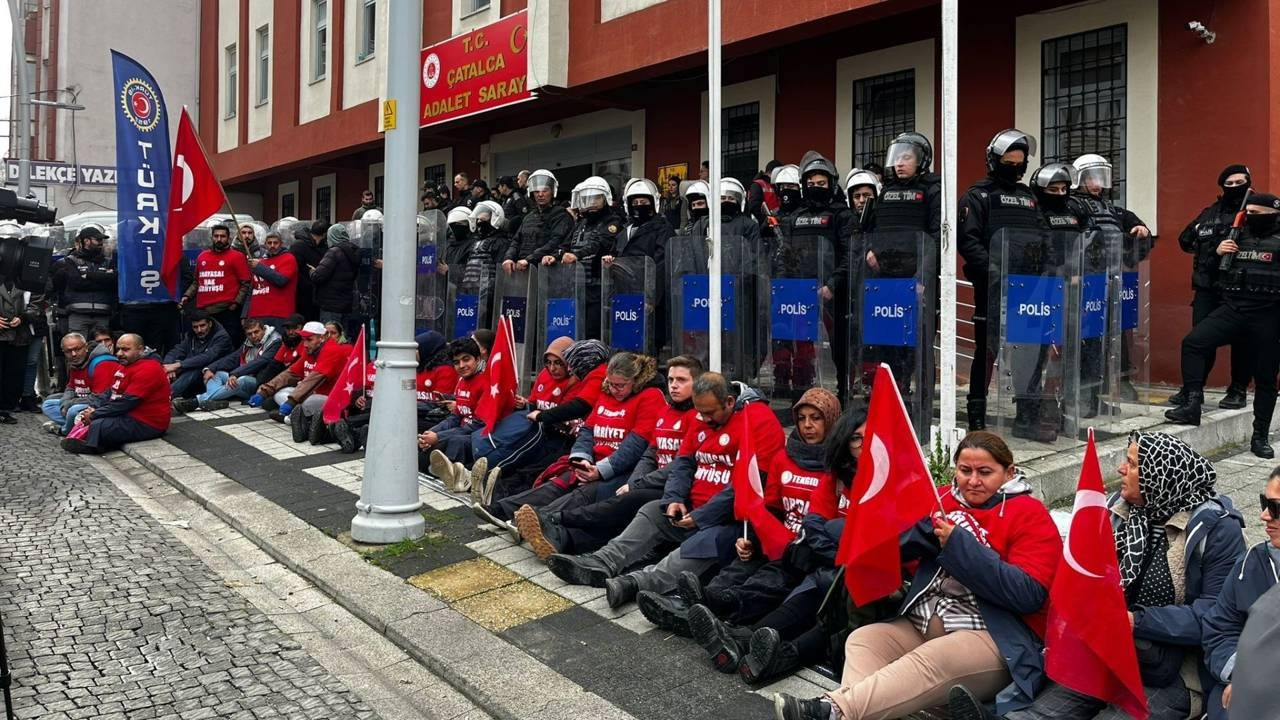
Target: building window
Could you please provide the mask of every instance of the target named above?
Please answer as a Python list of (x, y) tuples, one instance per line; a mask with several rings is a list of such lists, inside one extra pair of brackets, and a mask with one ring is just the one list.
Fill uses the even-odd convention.
[(1125, 201), (1127, 93), (1127, 26), (1122, 24), (1047, 40), (1042, 43), (1042, 162), (1071, 162), (1082, 154), (1097, 153), (1108, 159), (1113, 166), (1112, 197), (1119, 205)]
[(332, 222), (332, 187), (328, 185), (315, 187), (315, 218), (323, 220), (327, 222)]
[(270, 82), (270, 39), (268, 26), (264, 25), (256, 30), (257, 54), (257, 105), (265, 104), (269, 98)]
[(328, 34), (327, 30), (328, 18), (328, 0), (312, 0), (312, 16), (314, 29), (311, 48), (312, 82), (324, 79), (326, 72)]
[(744, 186), (751, 183), (759, 169), (759, 147), (760, 121), (759, 102), (752, 102), (722, 109), (722, 177), (732, 177), (742, 182)]
[(296, 197), (294, 193), (286, 193), (281, 196), (280, 203), (280, 208), (281, 217), (295, 217), (296, 207)]
[(383, 207), (384, 191), (384, 176), (378, 175), (373, 178), (373, 190), (375, 197), (375, 204), (379, 207)]
[(915, 129), (915, 69), (909, 69), (860, 79), (854, 82), (853, 135), (853, 162), (855, 167), (863, 168), (872, 163), (883, 164), (885, 153), (891, 141), (898, 135)]
[(424, 187), (431, 188), (436, 188), (446, 182), (446, 169), (444, 164), (437, 164), (424, 167), (423, 178)]
[(376, 45), (376, 0), (362, 0), (361, 10), (358, 19), (357, 37), (359, 38), (359, 46), (357, 52), (357, 62), (362, 61), (375, 55)]
[(238, 85), (237, 76), (237, 47), (234, 43), (227, 46), (225, 50), (226, 73), (225, 84), (225, 105), (226, 111), (224, 117), (229, 118), (235, 117), (237, 108)]
[(464, 17), (489, 9), (491, 4), (491, 0), (462, 0), (461, 9), (461, 16)]

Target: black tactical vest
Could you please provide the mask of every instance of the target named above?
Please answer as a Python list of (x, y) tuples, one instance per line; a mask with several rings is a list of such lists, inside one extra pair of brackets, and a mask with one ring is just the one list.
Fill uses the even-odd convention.
[(984, 200), (988, 207), (986, 231), (988, 241), (1002, 229), (1025, 230), (1037, 231), (1042, 229), (1041, 219), (1036, 198), (1028, 188), (1020, 184), (1011, 189), (995, 188), (985, 193)]
[(894, 184), (885, 186), (874, 207), (875, 217), (875, 230), (879, 232), (900, 231), (926, 231), (929, 227), (929, 205), (924, 184), (917, 179), (913, 179), (908, 185)]
[(798, 211), (786, 217), (783, 222), (783, 241), (779, 246), (774, 258), (775, 272), (781, 277), (807, 277), (815, 275), (824, 279), (833, 271), (835, 261), (834, 250), (839, 244), (837, 214), (830, 206), (817, 208), (802, 206)]
[(1273, 235), (1260, 239), (1242, 236), (1238, 242), (1240, 249), (1236, 254), (1231, 269), (1224, 272), (1220, 270), (1219, 279), (1224, 293), (1234, 295), (1265, 296), (1280, 300), (1280, 235)]
[(1078, 194), (1073, 197), (1087, 212), (1090, 218), (1091, 227), (1101, 229), (1114, 229), (1119, 232), (1123, 229), (1119, 218), (1111, 204), (1107, 202), (1088, 194)]

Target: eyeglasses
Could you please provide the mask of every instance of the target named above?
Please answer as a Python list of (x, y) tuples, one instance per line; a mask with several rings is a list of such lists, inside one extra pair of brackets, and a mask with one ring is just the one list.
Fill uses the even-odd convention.
[(1259, 494), (1260, 506), (1262, 510), (1267, 511), (1273, 520), (1280, 520), (1280, 499), (1269, 498), (1264, 494)]
[(611, 381), (606, 381), (606, 384), (610, 390), (620, 392), (629, 388), (633, 385), (633, 381), (630, 380), (619, 383)]

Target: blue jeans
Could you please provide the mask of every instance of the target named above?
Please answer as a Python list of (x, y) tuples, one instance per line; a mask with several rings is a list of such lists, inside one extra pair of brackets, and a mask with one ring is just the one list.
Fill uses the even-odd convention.
[(22, 397), (30, 397), (35, 395), (35, 388), (38, 368), (44, 349), (44, 337), (38, 337), (33, 339), (32, 343), (28, 346), (22, 393)]
[(249, 375), (238, 377), (236, 388), (228, 388), (226, 384), (230, 376), (226, 371), (215, 372), (215, 376), (205, 383), (205, 392), (196, 395), (197, 402), (204, 404), (210, 401), (239, 399), (246, 400), (254, 394), (258, 385), (257, 379), (253, 376)]
[(61, 394), (45, 398), (41, 406), (42, 413), (50, 420), (61, 425), (63, 434), (69, 431), (79, 413), (90, 406), (85, 402), (74, 402), (69, 406), (67, 414), (63, 416), (61, 412)]
[(202, 381), (202, 369), (192, 369), (190, 370), (180, 370), (175, 378), (171, 383), (171, 397), (176, 398), (191, 397), (199, 387)]

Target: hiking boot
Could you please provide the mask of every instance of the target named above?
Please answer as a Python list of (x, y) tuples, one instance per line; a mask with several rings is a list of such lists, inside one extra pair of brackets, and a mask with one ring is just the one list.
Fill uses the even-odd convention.
[(172, 406), (175, 411), (182, 413), (192, 412), (198, 409), (199, 405), (198, 401), (193, 398), (175, 398), (172, 402)]
[(696, 642), (703, 647), (716, 670), (723, 673), (729, 674), (739, 671), (744, 653), (748, 648), (751, 635), (750, 631), (745, 628), (730, 625), (716, 617), (709, 608), (703, 605), (696, 605), (689, 609), (689, 624), (692, 635)]
[(1184, 388), (1168, 398), (1167, 403), (1172, 406), (1178, 406), (1185, 405), (1188, 399), (1188, 393)]
[(1246, 407), (1247, 403), (1247, 390), (1238, 386), (1233, 385), (1228, 387), (1227, 392), (1223, 399), (1219, 402), (1218, 407), (1221, 409), (1240, 409)]
[(967, 417), (967, 426), (969, 431), (986, 430), (986, 425), (985, 421), (986, 405), (986, 400), (969, 400), (966, 407)]
[(445, 490), (452, 492), (457, 492), (453, 475), (454, 465), (444, 453), (437, 449), (433, 449), (429, 455), (429, 469), (432, 475), (439, 479), (443, 485)]
[(622, 575), (617, 577), (609, 578), (605, 581), (606, 599), (611, 609), (616, 609), (636, 599), (639, 590), (638, 583), (632, 575)]
[(310, 429), (309, 419), (299, 410), (290, 414), (289, 419), (289, 423), (291, 427), (293, 441), (300, 444), (308, 441)]
[(677, 592), (686, 605), (691, 608), (696, 605), (705, 604), (706, 596), (701, 581), (697, 574), (690, 571), (682, 571), (677, 578)]
[(797, 698), (783, 693), (774, 693), (774, 700), (775, 720), (829, 720), (832, 716), (832, 705), (826, 698), (804, 699)]
[(954, 685), (948, 693), (948, 708), (950, 712), (951, 720), (996, 720), (996, 716), (989, 711), (964, 685)]
[(342, 452), (348, 454), (356, 452), (357, 448), (356, 439), (347, 420), (344, 418), (340, 419), (330, 427), (330, 431), (339, 445)]
[(473, 464), (472, 468), (468, 471), (470, 480), (469, 486), (471, 497), (473, 503), (482, 502), (482, 492), (484, 480), (488, 472), (488, 458), (478, 458)]
[(561, 544), (555, 541), (561, 539), (553, 532), (545, 532), (553, 527), (558, 528), (555, 523), (544, 523), (538, 512), (531, 506), (526, 504), (520, 507), (515, 514), (515, 523), (523, 539), (528, 541), (538, 559), (545, 563), (550, 556), (561, 551)]
[(230, 405), (229, 401), (223, 400), (208, 400), (200, 404), (200, 409), (207, 411), (214, 411), (228, 409)]
[(689, 607), (679, 598), (664, 596), (651, 591), (641, 591), (636, 598), (637, 604), (643, 616), (656, 626), (667, 631), (683, 637), (691, 637)]
[(1177, 424), (1200, 426), (1202, 406), (1204, 399), (1203, 392), (1188, 392), (1188, 402), (1182, 406), (1166, 411), (1165, 416), (1168, 421)]
[(569, 584), (596, 587), (606, 587), (606, 581), (613, 576), (614, 572), (593, 554), (577, 555), (557, 554), (550, 555), (547, 561), (548, 566), (552, 573)]
[(776, 629), (767, 627), (756, 630), (750, 637), (748, 652), (739, 668), (739, 673), (745, 682), (754, 685), (763, 683), (799, 669), (801, 663), (798, 651), (793, 643), (784, 641)]
[(1251, 439), (1250, 450), (1255, 456), (1266, 459), (1271, 459), (1275, 457), (1275, 453), (1269, 442), (1269, 435), (1265, 432), (1259, 432), (1255, 431)]

